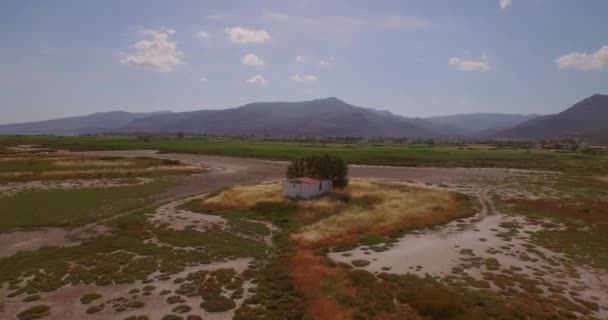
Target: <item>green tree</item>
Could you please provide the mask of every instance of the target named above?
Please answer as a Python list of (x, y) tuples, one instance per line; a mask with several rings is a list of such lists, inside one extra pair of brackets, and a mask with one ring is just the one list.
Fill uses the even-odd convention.
[(332, 155), (326, 154), (324, 155), (311, 155), (296, 159), (288, 166), (286, 174), (287, 178), (293, 178), (306, 176), (317, 177), (330, 180), (335, 188), (343, 188), (347, 186), (349, 181), (348, 176), (348, 165), (342, 158)]

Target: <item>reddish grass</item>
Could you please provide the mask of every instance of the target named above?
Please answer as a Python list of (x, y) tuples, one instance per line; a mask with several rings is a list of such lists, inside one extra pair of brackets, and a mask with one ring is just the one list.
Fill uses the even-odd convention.
[(328, 296), (326, 297), (322, 297), (314, 300), (310, 302), (309, 312), (313, 315), (315, 319), (322, 320), (334, 320), (351, 319), (351, 312), (345, 309), (340, 305), (338, 303), (335, 298)]
[(351, 311), (338, 303), (334, 297), (323, 292), (323, 289), (332, 284), (336, 278), (343, 278), (343, 275), (336, 274), (342, 270), (330, 267), (325, 263), (325, 258), (315, 255), (313, 251), (305, 248), (298, 248), (291, 261), (292, 275), (294, 284), (301, 292), (307, 300), (307, 305), (309, 313), (316, 319), (323, 320), (338, 320), (351, 318)]
[(518, 210), (526, 211), (531, 213), (546, 212), (569, 219), (573, 219), (582, 221), (588, 224), (595, 225), (605, 230), (608, 230), (608, 201), (590, 201), (582, 203), (569, 203), (562, 200), (554, 199), (539, 199), (535, 200), (519, 199), (513, 199), (508, 202), (516, 205)]

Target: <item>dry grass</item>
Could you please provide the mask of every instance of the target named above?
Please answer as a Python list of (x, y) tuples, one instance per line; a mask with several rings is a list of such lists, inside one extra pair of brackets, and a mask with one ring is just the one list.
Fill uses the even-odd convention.
[[(294, 234), (292, 238), (300, 243), (312, 245), (334, 243), (357, 239), (360, 235), (371, 232), (381, 234), (403, 227), (418, 225), (427, 225), (441, 223), (469, 213), (460, 206), (466, 198), (451, 192), (420, 187), (355, 180), (349, 185), (348, 190), (351, 194), (352, 203), (341, 209), (341, 212), (302, 228), (300, 232)], [(343, 206), (339, 202), (335, 204), (320, 202), (321, 207), (333, 206)], [(315, 206), (314, 201), (311, 206)]]
[(311, 249), (299, 248), (292, 257), (291, 263), (292, 277), (295, 285), (305, 297), (308, 302), (307, 309), (314, 319), (352, 319), (352, 314), (348, 307), (339, 304), (333, 296), (335, 293), (348, 294), (352, 294), (352, 290), (346, 282), (346, 276), (343, 270), (336, 268), (329, 267), (323, 257), (315, 255)]
[(287, 201), (283, 196), (281, 186), (279, 182), (272, 182), (274, 183), (259, 184), (251, 186), (236, 186), (223, 191), (219, 194), (203, 201), (203, 206), (211, 208), (238, 209), (246, 209), (254, 207), (257, 203), (264, 202), (283, 202)]
[[(201, 204), (205, 207), (210, 208), (237, 209), (248, 209), (252, 208), (259, 203), (282, 203), (291, 201), (283, 197), (281, 182), (271, 182), (267, 183), (245, 186), (236, 186), (225, 190), (217, 195), (204, 200)], [(346, 204), (326, 197), (310, 201), (303, 201), (299, 202), (299, 207), (303, 209), (327, 213), (329, 212), (334, 213), (337, 211)]]
[(90, 170), (63, 170), (36, 172), (24, 171), (0, 173), (0, 180), (42, 180), (65, 179), (93, 178), (116, 177), (143, 176), (170, 174), (191, 174), (204, 172), (204, 168), (193, 166), (158, 166), (154, 167), (131, 169), (112, 169)]
[[(327, 197), (315, 200), (299, 202), (300, 214), (305, 222), (306, 212), (320, 212), (331, 215), (324, 219), (304, 227), (291, 238), (302, 244), (314, 245), (323, 244), (331, 244), (358, 239), (360, 235), (367, 233), (385, 234), (402, 227), (437, 224), (470, 214), (468, 198), (452, 192), (408, 185), (371, 182), (366, 180), (352, 180), (346, 190), (349, 201), (338, 200), (339, 197)], [(275, 182), (248, 186), (238, 186), (225, 190), (217, 195), (203, 201), (202, 206), (209, 208), (236, 209), (249, 209), (262, 202), (280, 203), (290, 201), (283, 197), (280, 182)]]
[(71, 168), (78, 167), (121, 167), (134, 165), (135, 163), (131, 161), (119, 161), (115, 160), (109, 161), (110, 160), (87, 159), (76, 159), (72, 160), (66, 160), (54, 161), (53, 164), (57, 166), (63, 167), (67, 167)]

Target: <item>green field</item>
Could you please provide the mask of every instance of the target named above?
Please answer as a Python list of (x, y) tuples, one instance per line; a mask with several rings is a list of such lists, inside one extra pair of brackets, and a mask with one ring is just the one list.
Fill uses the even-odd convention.
[(160, 194), (176, 180), (174, 177), (160, 177), (153, 182), (145, 184), (110, 188), (84, 188), (68, 190), (59, 189), (53, 190), (34, 190), (21, 192), (8, 197), (0, 197), (0, 223), (0, 232), (7, 232), (16, 229), (27, 229), (43, 227), (74, 227), (79, 226), (143, 207), (152, 199)]
[(549, 150), (531, 149), (497, 148), (485, 145), (428, 145), (424, 144), (356, 143), (349, 144), (327, 143), (282, 142), (272, 141), (224, 139), (141, 139), (126, 136), (108, 137), (74, 136), (0, 136), (0, 146), (7, 146), (23, 144), (36, 144), (52, 148), (60, 148), (74, 150), (126, 150), (143, 149), (158, 150), (162, 152), (189, 153), (243, 157), (251, 157), (278, 160), (288, 160), (305, 155), (331, 153), (342, 157), (351, 164), (435, 167), (497, 167), (544, 170), (553, 170), (589, 174), (608, 174), (608, 155), (592, 155), (580, 153), (566, 153)]

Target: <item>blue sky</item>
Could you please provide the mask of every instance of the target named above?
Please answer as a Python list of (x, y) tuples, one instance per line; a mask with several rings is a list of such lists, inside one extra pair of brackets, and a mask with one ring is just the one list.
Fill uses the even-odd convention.
[(281, 1), (14, 1), (0, 2), (0, 123), (37, 120), (111, 110), (141, 111), (215, 109), (233, 107), (256, 101), (293, 101), (335, 96), (355, 105), (384, 109), (406, 116), (428, 116), (468, 112), (545, 113), (557, 112), (594, 93), (608, 93), (608, 0), (451, 0), (323, 1), (319, 0)]

